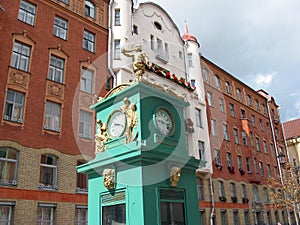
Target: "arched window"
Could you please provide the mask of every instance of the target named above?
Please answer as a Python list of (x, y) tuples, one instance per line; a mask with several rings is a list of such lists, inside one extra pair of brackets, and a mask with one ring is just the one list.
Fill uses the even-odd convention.
[(86, 15), (91, 17), (94, 18), (95, 18), (95, 6), (91, 1), (87, 0), (85, 2), (85, 13)]
[(18, 160), (19, 152), (13, 149), (5, 147), (1, 147), (0, 150), (0, 185), (16, 185), (17, 183), (17, 178)]

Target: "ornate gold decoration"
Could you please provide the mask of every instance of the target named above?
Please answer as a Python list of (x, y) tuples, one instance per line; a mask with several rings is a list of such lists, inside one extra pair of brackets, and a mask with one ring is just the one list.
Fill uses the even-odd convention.
[(95, 135), (95, 139), (96, 145), (95, 154), (101, 152), (103, 152), (105, 149), (105, 145), (104, 143), (108, 140), (107, 131), (107, 125), (101, 122), (103, 121), (99, 120), (97, 121), (99, 132)]
[[(142, 75), (144, 74), (146, 69), (146, 65), (150, 66), (150, 63), (149, 63), (147, 54), (142, 52), (142, 48), (141, 45), (137, 44), (134, 49), (126, 49), (122, 48), (121, 51), (124, 55), (128, 57), (132, 57), (134, 61), (133, 64), (133, 71), (135, 75), (135, 78), (133, 82), (138, 82), (142, 80)], [(128, 54), (131, 52), (133, 54)]]
[(178, 183), (180, 180), (181, 173), (181, 169), (178, 167), (172, 167), (170, 173), (170, 185), (173, 187), (177, 187)]
[(103, 182), (105, 187), (110, 190), (114, 189), (115, 185), (115, 170), (113, 169), (104, 169), (103, 174)]
[(123, 101), (124, 101), (124, 105), (120, 107), (120, 109), (126, 116), (126, 126), (125, 131), (126, 143), (130, 143), (131, 142), (135, 139), (137, 134), (135, 135), (133, 135), (133, 129), (137, 126), (138, 122), (138, 116), (136, 110), (136, 105), (132, 103), (131, 104), (129, 100), (126, 96)]

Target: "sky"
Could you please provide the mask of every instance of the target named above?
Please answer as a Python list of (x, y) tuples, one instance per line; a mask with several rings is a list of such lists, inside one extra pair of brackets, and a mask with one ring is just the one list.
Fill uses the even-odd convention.
[[(184, 1), (180, 0), (153, 0), (151, 1), (161, 6), (170, 16), (178, 27), (182, 35), (184, 31), (185, 21), (186, 21), (190, 33), (197, 38), (201, 46), (199, 50), (203, 56), (211, 61), (255, 90), (263, 89), (275, 98), (276, 103), (280, 106), (279, 110), (282, 122), (300, 118), (300, 24), (300, 0), (294, 0), (188, 0)], [(138, 2), (145, 2), (144, 0)]]

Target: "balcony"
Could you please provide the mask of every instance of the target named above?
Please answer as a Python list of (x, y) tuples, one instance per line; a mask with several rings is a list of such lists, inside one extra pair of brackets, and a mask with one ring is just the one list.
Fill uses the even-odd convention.
[(259, 174), (248, 174), (248, 181), (251, 183), (259, 184), (261, 181), (261, 176), (260, 178)]

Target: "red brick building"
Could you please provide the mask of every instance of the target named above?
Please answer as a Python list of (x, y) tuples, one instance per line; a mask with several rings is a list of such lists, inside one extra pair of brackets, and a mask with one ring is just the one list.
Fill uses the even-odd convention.
[(208, 108), (208, 119), (213, 162), (212, 189), (209, 188), (209, 181), (204, 179), (198, 180), (200, 186), (203, 186), (203, 197), (199, 203), (202, 218), (203, 224), (209, 224), (208, 221), (212, 218), (215, 224), (275, 224), (280, 221), (285, 224), (288, 220), (286, 210), (275, 210), (270, 207), (270, 192), (273, 191), (268, 185), (268, 177), (275, 177), (280, 180), (280, 172), (277, 157), (279, 153), (285, 151), (284, 142), (284, 138), (278, 112), (278, 107), (272, 97), (262, 90), (255, 91), (251, 88), (206, 58), (201, 56), (201, 65)]
[(95, 102), (95, 95), (103, 95), (109, 87), (109, 74), (107, 70), (108, 4), (107, 0), (16, 0), (12, 1), (2, 1), (1, 4), (5, 11), (0, 11), (0, 73), (1, 78), (0, 89), (0, 222), (13, 222), (13, 224), (55, 224), (86, 224), (87, 204), (87, 194), (86, 177), (76, 173), (76, 166), (93, 157), (94, 151), (94, 114), (88, 107)]

